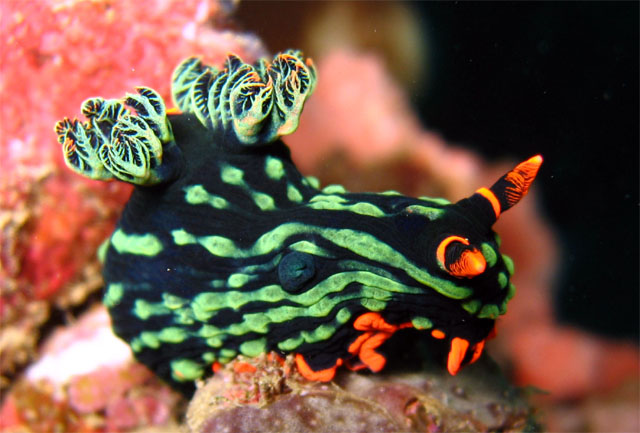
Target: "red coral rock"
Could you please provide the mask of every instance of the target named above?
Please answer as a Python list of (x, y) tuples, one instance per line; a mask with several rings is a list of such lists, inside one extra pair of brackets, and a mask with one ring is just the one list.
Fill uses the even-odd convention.
[(59, 329), (43, 344), (39, 361), (29, 367), (25, 376), (12, 387), (0, 410), (0, 414), (6, 417), (3, 425), (19, 430), (30, 429), (34, 431), (85, 431), (89, 432), (112, 431), (125, 431), (144, 426), (174, 426), (177, 418), (175, 412), (180, 396), (163, 384), (145, 367), (135, 362), (128, 347), (112, 333), (108, 312), (101, 306), (92, 309), (79, 318), (73, 325)]
[[(264, 52), (260, 44), (254, 37), (211, 28), (209, 19), (227, 14), (224, 4), (211, 0), (193, 2), (150, 0), (134, 2), (45, 0), (38, 2), (0, 2), (0, 39), (4, 47), (0, 52), (0, 87), (2, 91), (0, 145), (0, 299), (1, 324), (12, 338), (0, 337), (0, 349), (3, 353), (0, 369), (0, 378), (10, 373), (32, 355), (39, 327), (46, 319), (49, 305), (53, 303), (63, 308), (80, 303), (101, 285), (95, 250), (111, 231), (120, 210), (130, 194), (131, 187), (119, 182), (108, 183), (89, 181), (73, 174), (64, 167), (61, 150), (53, 132), (55, 122), (65, 116), (79, 115), (80, 102), (92, 96), (120, 97), (142, 84), (155, 88), (169, 101), (170, 74), (178, 62), (186, 56), (202, 54), (209, 63), (220, 63), (231, 50), (251, 61)], [(30, 305), (39, 300), (41, 314), (29, 315)]]
[(124, 370), (124, 366), (101, 368), (89, 374), (77, 376), (73, 377), (68, 386), (68, 393), (70, 405), (79, 413), (89, 413), (103, 410), (108, 406), (110, 402), (123, 396), (128, 390), (137, 386), (148, 380), (153, 376), (146, 368), (139, 364), (131, 362)]

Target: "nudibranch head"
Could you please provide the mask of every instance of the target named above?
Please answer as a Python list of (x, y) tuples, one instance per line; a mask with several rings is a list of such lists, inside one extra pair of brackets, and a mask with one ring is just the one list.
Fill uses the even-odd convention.
[(110, 311), (115, 332), (130, 344), (136, 357), (178, 388), (192, 389), (194, 380), (208, 374), (212, 365), (228, 362), (240, 353), (250, 357), (264, 352), (293, 353), (299, 372), (310, 380), (330, 381), (339, 366), (380, 371), (387, 361), (380, 348), (396, 331), (412, 327), (450, 345), (446, 368), (455, 375), (463, 364), (477, 360), (497, 318), (515, 292), (510, 280), (514, 266), (509, 258), (499, 253), (499, 240), (491, 228), (496, 219), (525, 195), (543, 160), (538, 155), (522, 163), (495, 183), (456, 203), (427, 197), (413, 198), (396, 193), (350, 193), (337, 184), (320, 189), (316, 179), (301, 176), (279, 137), (295, 130), (304, 104), (316, 85), (316, 70), (298, 51), (288, 51), (250, 66), (232, 54), (221, 68), (204, 65), (198, 58), (188, 58), (177, 67), (172, 77), (172, 95), (179, 112), (167, 111), (163, 99), (152, 89), (140, 88), (120, 101), (91, 98), (81, 106), (87, 122), (64, 119), (55, 126), (68, 167), (82, 175), (99, 180), (117, 179), (137, 185), (106, 248), (104, 274), (106, 289), (104, 301)]

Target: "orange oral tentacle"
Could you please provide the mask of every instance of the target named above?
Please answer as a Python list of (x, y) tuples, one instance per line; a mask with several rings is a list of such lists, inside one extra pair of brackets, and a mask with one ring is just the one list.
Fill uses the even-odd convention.
[(380, 372), (386, 363), (386, 358), (374, 350), (384, 343), (393, 334), (380, 332), (374, 335), (364, 342), (360, 350), (359, 355), (360, 360), (373, 372)]
[(393, 332), (398, 329), (398, 325), (392, 325), (388, 323), (383, 319), (379, 313), (373, 312), (369, 312), (363, 314), (356, 319), (353, 326), (357, 330), (365, 331), (376, 330), (386, 332)]
[(332, 380), (335, 375), (338, 366), (342, 365), (342, 359), (339, 358), (334, 366), (323, 370), (315, 371), (308, 365), (304, 358), (302, 354), (296, 354), (295, 359), (296, 365), (300, 374), (308, 380), (313, 381), (328, 382)]
[(386, 363), (385, 357), (377, 352), (375, 350), (394, 334), (397, 330), (412, 327), (411, 322), (407, 322), (396, 325), (390, 324), (384, 320), (380, 314), (375, 312), (369, 312), (361, 315), (353, 322), (354, 329), (366, 332), (357, 337), (348, 347), (348, 352), (359, 357), (363, 364), (352, 366), (347, 363), (347, 367), (352, 370), (358, 370), (367, 367), (372, 371), (377, 372), (381, 370)]
[(373, 334), (373, 332), (365, 332), (365, 333), (357, 337), (355, 341), (348, 346), (348, 352), (353, 354), (357, 354), (359, 353), (364, 342), (370, 338)]
[(469, 342), (466, 340), (455, 336), (451, 342), (451, 348), (448, 357), (447, 366), (448, 370), (451, 375), (456, 375), (460, 369), (461, 364), (464, 359), (467, 350), (469, 346)]
[(482, 340), (475, 345), (473, 349), (473, 355), (470, 361), (470, 365), (471, 364), (477, 361), (480, 357), (483, 351), (485, 344), (485, 340)]
[(379, 313), (369, 312), (370, 313), (365, 313), (358, 317), (355, 321), (353, 325), (356, 330), (370, 330), (373, 328), (372, 323), (375, 321), (381, 319)]

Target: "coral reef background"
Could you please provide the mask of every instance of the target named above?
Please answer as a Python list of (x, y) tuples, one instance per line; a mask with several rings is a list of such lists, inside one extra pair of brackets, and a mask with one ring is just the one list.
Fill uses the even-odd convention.
[[(100, 299), (101, 278), (95, 250), (109, 233), (130, 190), (119, 183), (104, 184), (84, 180), (65, 169), (52, 129), (57, 118), (77, 115), (81, 101), (91, 96), (119, 97), (137, 85), (152, 86), (168, 99), (169, 73), (181, 58), (200, 53), (209, 63), (219, 62), (229, 50), (248, 60), (291, 47), (301, 48), (319, 64), (319, 85), (304, 111), (299, 131), (287, 141), (300, 168), (327, 183), (342, 183), (352, 190), (398, 189), (407, 194), (461, 198), (509, 168), (510, 162), (541, 152), (546, 160), (531, 197), (498, 226), (506, 253), (515, 258), (517, 293), (488, 350), (515, 383), (548, 391), (532, 395), (544, 425), (554, 431), (638, 430), (638, 7), (637, 3), (535, 4), (288, 2), (259, 2), (148, 0), (137, 2), (111, 1), (49, 0), (40, 2), (0, 1), (0, 325), (1, 427), (28, 425), (34, 430), (128, 431), (143, 426), (174, 426), (183, 411), (178, 398), (132, 360), (129, 352), (110, 334), (104, 309), (87, 308)], [(101, 344), (111, 356), (91, 356)]]

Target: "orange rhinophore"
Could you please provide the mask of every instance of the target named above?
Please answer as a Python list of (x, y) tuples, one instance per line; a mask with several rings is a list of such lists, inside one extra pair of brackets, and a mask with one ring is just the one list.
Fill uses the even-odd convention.
[(445, 252), (447, 247), (453, 242), (459, 242), (465, 245), (469, 245), (468, 239), (457, 236), (449, 236), (439, 243), (436, 254), (438, 261), (444, 269), (446, 267), (445, 262)]
[(543, 160), (541, 155), (537, 155), (521, 163), (506, 175), (506, 179), (511, 185), (506, 187), (506, 197), (511, 207), (512, 206), (522, 199), (527, 193), (531, 184), (535, 178)]
[(481, 195), (489, 201), (492, 207), (495, 214), (495, 219), (499, 218), (501, 212), (501, 208), (500, 203), (495, 194), (489, 189), (485, 187), (481, 187), (475, 192)]
[[(500, 212), (504, 212), (516, 204), (527, 194), (530, 187), (538, 172), (543, 160), (542, 155), (537, 155), (519, 164), (500, 179), (490, 188), (491, 191), (498, 200), (500, 205)], [(496, 218), (500, 215), (496, 212)]]
[(379, 313), (375, 312), (361, 314), (354, 322), (353, 326), (356, 330), (367, 331), (357, 337), (348, 347), (348, 352), (359, 357), (362, 364), (348, 365), (352, 370), (357, 370), (361, 369), (363, 365), (367, 367), (372, 371), (377, 372), (383, 368), (386, 362), (386, 358), (375, 350), (379, 347), (397, 331), (397, 330), (412, 327), (412, 323), (408, 322), (397, 325), (390, 324), (385, 321)]
[(458, 248), (458, 255), (451, 261), (446, 260), (447, 247), (453, 244), (458, 243), (467, 246), (469, 245), (469, 240), (458, 236), (449, 236), (439, 243), (436, 254), (438, 261), (442, 268), (455, 277), (462, 277), (471, 278), (480, 274), (486, 269), (486, 261), (482, 253), (475, 248), (467, 249)]
[(474, 248), (470, 250), (464, 250), (458, 259), (449, 265), (449, 272), (453, 275), (459, 277), (465, 277), (470, 278), (479, 275), (484, 272), (486, 265), (486, 261), (481, 252)]

